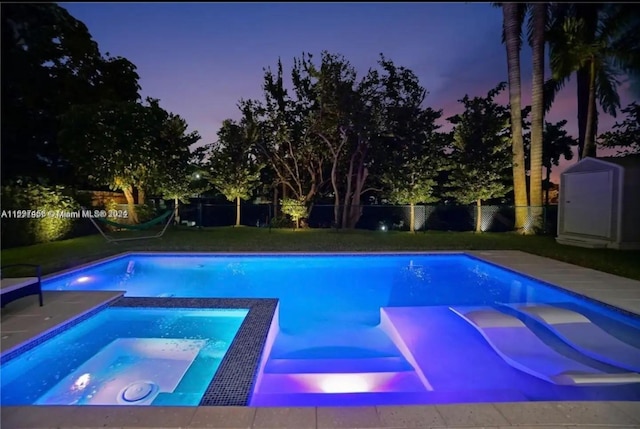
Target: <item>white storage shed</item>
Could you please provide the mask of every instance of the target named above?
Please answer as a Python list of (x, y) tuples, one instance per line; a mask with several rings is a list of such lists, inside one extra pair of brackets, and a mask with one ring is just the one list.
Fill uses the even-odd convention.
[(592, 158), (588, 157), (583, 159), (563, 172), (560, 179), (557, 243), (595, 248), (640, 249), (640, 154), (623, 157)]

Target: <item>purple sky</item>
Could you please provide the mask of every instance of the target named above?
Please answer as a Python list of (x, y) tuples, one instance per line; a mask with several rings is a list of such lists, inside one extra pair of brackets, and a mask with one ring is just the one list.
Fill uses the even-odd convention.
[[(143, 95), (158, 98), (164, 108), (185, 118), (192, 130), (197, 130), (202, 137), (201, 144), (216, 141), (216, 132), (225, 118), (239, 119), (237, 100), (260, 97), (264, 67), (275, 65), (281, 57), (286, 70), (290, 70), (293, 58), (305, 51), (319, 56), (322, 50), (342, 54), (362, 73), (377, 61), (380, 52), (397, 64), (413, 70), (429, 93), (426, 102), (431, 107), (444, 110), (444, 118), (460, 112), (458, 100), (465, 95), (484, 95), (499, 82), (507, 79), (505, 47), (501, 44), (501, 10), (486, 3), (206, 3), (59, 3), (76, 18), (84, 22), (103, 53), (125, 57), (137, 65)], [(560, 93), (546, 120), (554, 122), (567, 118), (569, 133), (577, 134), (576, 104), (574, 81)], [(525, 45), (521, 58), (524, 103), (530, 103), (531, 52)], [(605, 114), (600, 114), (600, 131), (610, 128), (616, 120)], [(624, 84), (621, 93), (622, 108), (632, 101)], [(556, 180), (561, 167), (552, 176)], [(500, 101), (507, 101), (506, 91)]]

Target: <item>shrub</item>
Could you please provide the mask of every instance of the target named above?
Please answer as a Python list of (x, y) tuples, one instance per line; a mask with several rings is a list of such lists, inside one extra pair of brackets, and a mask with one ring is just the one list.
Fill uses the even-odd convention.
[(288, 228), (292, 227), (292, 220), (286, 216), (277, 216), (273, 218), (272, 218), (270, 223), (270, 227), (275, 228)]
[[(1, 196), (2, 210), (1, 227), (3, 248), (27, 245), (57, 240), (65, 238), (72, 229), (74, 224), (79, 218), (79, 206), (75, 200), (66, 194), (65, 188), (61, 186), (49, 187), (32, 183), (22, 184), (18, 183), (3, 186)], [(16, 217), (29, 210), (38, 214), (34, 217), (26, 216)]]
[[(144, 204), (140, 204), (135, 206), (136, 214), (137, 214), (139, 223), (143, 223), (153, 219), (156, 217), (156, 209), (152, 205)], [(119, 221), (122, 222), (122, 219)]]
[(299, 220), (307, 217), (307, 208), (303, 201), (292, 199), (284, 198), (286, 199), (281, 200), (281, 211), (285, 214), (289, 215), (295, 223), (297, 229), (300, 225)]

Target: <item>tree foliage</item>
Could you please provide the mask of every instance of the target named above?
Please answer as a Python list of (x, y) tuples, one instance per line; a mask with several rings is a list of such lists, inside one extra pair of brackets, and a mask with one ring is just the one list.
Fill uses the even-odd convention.
[[(71, 231), (76, 220), (62, 215), (74, 212), (79, 208), (77, 202), (69, 195), (63, 186), (45, 186), (31, 182), (25, 182), (21, 179), (5, 184), (1, 190), (1, 196), (2, 214), (0, 223), (2, 236), (2, 248), (29, 245), (62, 239)], [(26, 209), (33, 210), (40, 214), (33, 216), (18, 217), (7, 213), (15, 210), (19, 212)]]
[(549, 177), (552, 166), (558, 166), (561, 157), (567, 160), (572, 160), (574, 147), (577, 146), (577, 139), (569, 135), (564, 128), (567, 123), (566, 119), (555, 123), (545, 122), (544, 137), (543, 165), (547, 171), (547, 180)]
[(13, 178), (17, 176), (44, 177), (51, 181), (60, 182), (73, 180), (69, 164), (61, 154), (57, 139), (60, 126), (59, 117), (67, 112), (74, 104), (91, 104), (106, 100), (117, 101), (133, 101), (139, 98), (138, 76), (134, 65), (124, 58), (118, 57), (102, 56), (85, 25), (71, 16), (65, 9), (53, 3), (2, 3), (2, 110), (3, 114), (2, 139), (3, 179)]
[(145, 191), (161, 187), (162, 181), (166, 179), (166, 172), (176, 167), (180, 168), (189, 155), (189, 146), (199, 139), (198, 133), (185, 134), (187, 125), (181, 118), (171, 115), (159, 106), (158, 100), (147, 98), (146, 104), (134, 102), (110, 102), (91, 105), (74, 105), (63, 118), (63, 126), (60, 136), (63, 153), (72, 161), (79, 174), (86, 177), (96, 185), (108, 185), (113, 189), (122, 190), (127, 199), (132, 217), (132, 221), (136, 221), (134, 205), (134, 187), (138, 192), (138, 203), (143, 204)]
[(282, 212), (287, 215), (291, 217), (297, 230), (300, 226), (300, 220), (308, 216), (308, 210), (304, 201), (291, 198), (284, 198), (281, 200), (282, 208)]
[(243, 124), (239, 124), (231, 120), (225, 120), (218, 132), (218, 141), (212, 145), (208, 166), (210, 182), (230, 201), (237, 201), (236, 225), (240, 225), (240, 200), (246, 200), (251, 197), (251, 193), (259, 184), (262, 165), (257, 159), (255, 155), (253, 142), (250, 136), (248, 127)]
[(170, 199), (176, 202), (188, 203), (191, 196), (202, 193), (210, 188), (208, 185), (203, 186), (202, 181), (195, 179), (196, 174), (205, 168), (203, 162), (205, 147), (199, 147), (190, 152), (187, 158), (180, 157), (173, 159), (171, 170), (167, 170), (158, 178), (158, 192), (166, 199)]
[[(255, 141), (258, 155), (264, 162), (270, 165), (277, 178), (276, 184), (282, 184), (288, 195), (309, 205), (315, 197), (322, 182), (323, 152), (317, 152), (305, 129), (306, 105), (301, 97), (291, 96), (285, 88), (283, 64), (279, 61), (275, 74), (270, 68), (265, 70), (263, 86), (263, 100), (241, 100), (240, 105), (249, 138)], [(292, 72), (292, 78), (296, 80), (299, 64)]]
[[(363, 197), (369, 193), (382, 191), (383, 182), (392, 183), (398, 196), (403, 193), (413, 200), (425, 198), (425, 189), (432, 186), (435, 154), (429, 159), (425, 145), (433, 149), (440, 139), (436, 138), (434, 122), (441, 113), (422, 106), (426, 93), (411, 70), (398, 66), (381, 55), (376, 67), (359, 77), (351, 64), (341, 55), (322, 52), (318, 61), (309, 53), (294, 59), (289, 90), (284, 80), (284, 69), (279, 60), (276, 72), (265, 70), (264, 99), (241, 101), (240, 106), (251, 137), (256, 140), (259, 155), (278, 179), (273, 182), (284, 186), (283, 197), (303, 202), (309, 212), (314, 202), (322, 198), (332, 198), (334, 203), (334, 223), (336, 227), (354, 228), (360, 217)], [(417, 171), (428, 167), (423, 178), (415, 174), (414, 182), (400, 191), (401, 181), (389, 156), (395, 157), (405, 171)], [(421, 158), (411, 161), (406, 157), (407, 153), (422, 154)]]
[(510, 116), (509, 109), (494, 102), (494, 98), (507, 87), (505, 83), (501, 83), (484, 97), (470, 98), (466, 96), (459, 100), (465, 107), (465, 112), (447, 119), (454, 125), (453, 134), (453, 141), (450, 158), (454, 166), (449, 176), (450, 195), (465, 204), (476, 202), (478, 209), (476, 231), (481, 232), (481, 213), (480, 208), (482, 201), (504, 196), (510, 189), (508, 181), (511, 156), (509, 152), (510, 140)]
[(409, 228), (413, 233), (415, 226), (415, 205), (419, 203), (432, 203), (439, 200), (435, 193), (438, 175), (446, 167), (446, 155), (444, 150), (448, 142), (446, 134), (438, 132), (439, 126), (435, 123), (441, 116), (443, 112), (421, 107), (426, 92), (413, 77), (409, 79), (404, 79), (404, 83), (410, 82), (414, 85), (410, 91), (415, 96), (406, 103), (398, 104), (389, 109), (388, 123), (386, 167), (381, 169), (381, 181), (385, 194), (391, 203), (410, 204), (410, 215)]
[(559, 4), (554, 6), (554, 15), (548, 35), (550, 43), (550, 63), (553, 75), (550, 87), (561, 88), (573, 73), (576, 73), (577, 83), (579, 142), (579, 157), (596, 156), (597, 104), (607, 113), (615, 117), (620, 104), (618, 90), (621, 77), (626, 74), (636, 75), (640, 70), (640, 11), (635, 5), (615, 3), (590, 3), (588, 4)]
[[(136, 185), (141, 200), (140, 190), (157, 193), (166, 192), (172, 184), (181, 183), (185, 177), (190, 177), (201, 156), (202, 149), (198, 149), (192, 152), (190, 148), (202, 138), (197, 131), (188, 132), (188, 126), (185, 120), (178, 115), (165, 112), (156, 104), (152, 104), (153, 109), (157, 112), (155, 120), (162, 121), (157, 136), (153, 136), (155, 140), (150, 148), (152, 152), (148, 158), (147, 163), (139, 172), (144, 174), (143, 178), (139, 173)], [(193, 188), (191, 182), (188, 187)], [(182, 194), (182, 198), (187, 195)], [(153, 103), (157, 103), (154, 99)]]
[(640, 154), (640, 106), (637, 102), (633, 102), (626, 107), (622, 111), (626, 116), (623, 122), (618, 122), (613, 126), (612, 130), (601, 135), (598, 144), (607, 148), (614, 148), (618, 149), (618, 155), (621, 156), (636, 154)]

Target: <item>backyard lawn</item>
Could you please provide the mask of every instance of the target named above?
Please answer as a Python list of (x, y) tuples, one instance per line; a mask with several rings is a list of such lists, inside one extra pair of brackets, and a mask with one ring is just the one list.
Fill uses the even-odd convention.
[[(244, 227), (226, 227), (198, 229), (185, 227), (168, 230), (163, 238), (121, 242), (117, 244), (108, 243), (99, 235), (95, 235), (48, 243), (1, 250), (1, 265), (17, 263), (33, 263), (42, 265), (44, 275), (126, 251), (192, 251), (215, 252), (297, 252), (301, 251), (320, 252), (343, 251), (418, 251), (441, 250), (519, 250), (623, 276), (640, 280), (640, 251), (623, 251), (603, 249), (587, 249), (557, 244), (552, 236), (524, 236), (508, 233), (433, 232), (415, 233), (392, 231), (339, 231), (324, 229), (311, 229), (295, 231), (288, 229), (274, 229), (270, 232), (267, 228)], [(128, 232), (121, 234), (135, 234)]]

